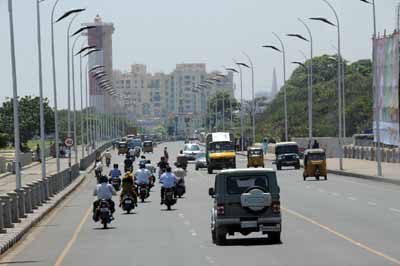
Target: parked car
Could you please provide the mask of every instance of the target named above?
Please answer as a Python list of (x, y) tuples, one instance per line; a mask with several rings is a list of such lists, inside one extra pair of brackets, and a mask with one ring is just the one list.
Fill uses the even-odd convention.
[(206, 156), (204, 152), (201, 152), (196, 155), (195, 166), (196, 171), (202, 168), (207, 168), (207, 165)]
[(211, 230), (212, 240), (218, 245), (224, 244), (227, 234), (232, 236), (237, 232), (246, 235), (256, 232), (260, 232), (267, 235), (270, 240), (275, 243), (279, 243), (281, 238), (281, 228), (282, 220), (280, 206), (280, 189), (277, 182), (276, 173), (273, 169), (252, 169), (236, 169), (224, 170), (215, 176), (215, 186), (209, 189), (209, 194), (213, 199), (214, 202), (211, 214)]
[(190, 143), (189, 144), (185, 144), (183, 151), (183, 153), (187, 158), (188, 160), (192, 160), (192, 161), (196, 159), (196, 155), (201, 152), (201, 149), (199, 145), (198, 144), (194, 144)]

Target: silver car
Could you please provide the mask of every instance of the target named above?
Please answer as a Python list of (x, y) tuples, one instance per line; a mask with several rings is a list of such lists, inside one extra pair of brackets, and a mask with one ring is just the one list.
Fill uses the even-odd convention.
[(190, 143), (189, 144), (185, 144), (183, 151), (183, 153), (186, 157), (189, 160), (193, 161), (197, 158), (196, 157), (197, 154), (202, 152), (200, 146), (198, 144)]
[(202, 168), (207, 168), (207, 164), (206, 157), (204, 152), (203, 152), (196, 154), (195, 167), (196, 171), (197, 171)]

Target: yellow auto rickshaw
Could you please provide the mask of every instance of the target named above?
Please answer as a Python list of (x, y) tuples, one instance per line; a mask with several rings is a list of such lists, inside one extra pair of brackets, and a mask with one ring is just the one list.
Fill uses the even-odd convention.
[(253, 167), (258, 168), (256, 167), (260, 167), (265, 168), (264, 159), (263, 149), (260, 147), (249, 147), (247, 151), (247, 159), (248, 161), (247, 166), (248, 168)]
[(327, 171), (326, 154), (324, 150), (322, 149), (309, 149), (305, 151), (304, 156), (304, 168), (303, 177), (304, 181), (309, 177), (315, 177), (317, 181), (321, 179), (320, 178), (322, 175), (326, 181), (327, 179)]
[(153, 142), (151, 141), (144, 141), (142, 147), (143, 145), (143, 152), (146, 153), (151, 153), (149, 152), (153, 153)]
[(125, 141), (121, 141), (119, 142), (118, 143), (118, 155), (123, 155), (127, 153), (128, 151), (128, 146), (126, 142)]

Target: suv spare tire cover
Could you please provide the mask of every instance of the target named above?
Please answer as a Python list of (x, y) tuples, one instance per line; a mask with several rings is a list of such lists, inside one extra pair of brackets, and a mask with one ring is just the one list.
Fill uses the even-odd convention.
[(270, 193), (266, 193), (264, 189), (261, 187), (256, 186), (258, 187), (252, 187), (246, 190), (246, 192), (241, 195), (241, 205), (247, 209), (253, 212), (261, 212), (265, 211), (265, 209), (271, 205), (272, 200), (271, 195)]

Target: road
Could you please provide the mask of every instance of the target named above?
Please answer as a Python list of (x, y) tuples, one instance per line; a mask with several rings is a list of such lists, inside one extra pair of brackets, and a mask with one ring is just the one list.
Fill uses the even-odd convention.
[[(125, 215), (118, 209), (115, 215), (116, 219), (110, 230), (103, 230), (91, 220), (92, 191), (95, 184), (94, 178), (89, 179), (60, 206), (38, 225), (14, 248), (0, 259), (0, 265), (65, 265), (133, 265), (137, 266), (162, 265), (224, 265), (228, 266), (243, 265), (363, 265), (400, 265), (400, 187), (340, 176), (330, 175), (328, 181), (315, 182), (311, 180), (303, 183), (301, 171), (291, 170), (278, 171), (278, 178), (281, 189), (281, 200), (283, 207), (283, 231), (281, 244), (273, 244), (260, 235), (251, 235), (247, 237), (237, 236), (230, 238), (225, 246), (217, 246), (212, 243), (209, 226), (211, 201), (207, 193), (214, 180), (214, 175), (208, 175), (206, 170), (194, 171), (194, 166), (190, 165), (186, 179), (188, 191), (184, 199), (179, 200), (173, 211), (164, 211), (165, 207), (159, 204), (159, 186), (154, 189), (148, 202), (140, 205), (133, 215)], [(155, 149), (155, 153), (147, 156), (154, 162), (160, 155), (163, 147), (167, 145), (171, 157), (177, 154), (183, 143), (167, 143)], [(238, 156), (238, 167), (244, 167), (246, 162), (244, 157)], [(269, 161), (269, 167), (273, 167)]]

